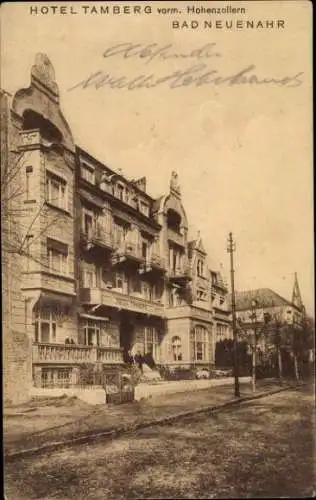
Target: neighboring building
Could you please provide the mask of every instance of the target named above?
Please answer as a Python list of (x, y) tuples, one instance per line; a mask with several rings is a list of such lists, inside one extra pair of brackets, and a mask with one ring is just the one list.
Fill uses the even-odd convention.
[(224, 340), (233, 338), (231, 324), (231, 312), (229, 306), (228, 286), (222, 275), (220, 271), (211, 271), (212, 295), (212, 303), (213, 307), (214, 319), (214, 326), (216, 333), (215, 338), (214, 336), (216, 342)]
[[(258, 330), (262, 331), (261, 337), (258, 343), (258, 347), (264, 352), (269, 345), (268, 335), (263, 334), (263, 326), (265, 323), (265, 317), (270, 319), (270, 329), (268, 329), (271, 333), (271, 325), (276, 322), (287, 324), (300, 324), (304, 317), (305, 311), (298, 283), (297, 274), (295, 273), (294, 285), (293, 287), (292, 300), (290, 301), (284, 298), (269, 288), (264, 288), (246, 291), (238, 291), (235, 293), (236, 307), (236, 320), (241, 322), (242, 328), (250, 330), (253, 326), (254, 319)], [(255, 318), (251, 317), (255, 313)]]
[(129, 180), (96, 159), (75, 144), (70, 128), (60, 109), (59, 94), (52, 65), (45, 55), (38, 54), (31, 72), (30, 88), (19, 90), (14, 96), (6, 117), (11, 134), (3, 148), (8, 152), (8, 164), (12, 166), (15, 156), (21, 161), (15, 178), (22, 190), (16, 202), (20, 211), (15, 213), (14, 218), (19, 243), (14, 254), (15, 284), (5, 284), (5, 300), (11, 297), (12, 285), (17, 307), (4, 307), (6, 331), (12, 331), (11, 322), (16, 322), (17, 337), (5, 335), (4, 371), (6, 375), (5, 393), (16, 400), (26, 398), (32, 375), (36, 387), (62, 387), (77, 383), (80, 364), (93, 363), (96, 367), (121, 365), (129, 352), (151, 352), (157, 364), (176, 366), (211, 366), (214, 362), (214, 328), (228, 327), (227, 288), (219, 274), (208, 269), (207, 256), (200, 237), (188, 242), (188, 222), (182, 202), (177, 174), (173, 172), (168, 194), (155, 200), (146, 192), (146, 179)]

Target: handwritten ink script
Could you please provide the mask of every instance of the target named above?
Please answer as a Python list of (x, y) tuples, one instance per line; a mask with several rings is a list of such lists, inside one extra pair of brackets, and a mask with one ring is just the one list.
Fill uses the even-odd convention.
[(72, 91), (79, 88), (84, 89), (91, 87), (98, 89), (105, 87), (113, 89), (124, 89), (131, 90), (156, 88), (164, 85), (172, 89), (184, 87), (201, 87), (206, 85), (223, 86), (251, 85), (256, 86), (273, 85), (288, 88), (299, 87), (303, 82), (303, 72), (298, 72), (290, 76), (283, 76), (278, 78), (270, 76), (259, 76), (256, 66), (252, 64), (226, 75), (220, 74), (218, 70), (205, 64), (205, 60), (218, 58), (223, 56), (216, 48), (216, 43), (210, 43), (192, 50), (186, 53), (180, 53), (173, 50), (172, 44), (161, 46), (157, 42), (148, 45), (134, 44), (127, 42), (108, 47), (103, 54), (104, 59), (116, 57), (121, 57), (125, 60), (132, 59), (141, 59), (146, 67), (154, 60), (166, 61), (171, 60), (181, 61), (186, 60), (192, 60), (194, 64), (187, 68), (180, 68), (166, 74), (158, 75), (153, 72), (146, 72), (130, 77), (126, 75), (114, 75), (109, 72), (99, 70), (70, 87), (67, 91)]

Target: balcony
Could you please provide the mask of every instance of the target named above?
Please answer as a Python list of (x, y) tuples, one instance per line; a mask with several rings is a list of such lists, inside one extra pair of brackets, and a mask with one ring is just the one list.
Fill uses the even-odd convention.
[(123, 349), (119, 347), (106, 347), (96, 346), (74, 345), (34, 343), (32, 346), (32, 363), (45, 364), (75, 364), (99, 362), (106, 363), (123, 363)]
[(184, 236), (181, 234), (172, 229), (168, 228), (167, 231), (167, 236), (168, 240), (182, 247), (185, 247), (185, 243)]
[(147, 257), (145, 261), (143, 261), (139, 269), (139, 274), (146, 274), (151, 273), (156, 274), (160, 274), (165, 272), (164, 259), (159, 256), (160, 255), (152, 255), (149, 257)]
[(63, 295), (75, 296), (75, 282), (74, 278), (72, 274), (66, 275), (56, 274), (56, 272), (52, 272), (44, 268), (44, 264), (41, 271), (28, 272), (22, 273), (21, 288), (23, 290), (38, 290), (42, 289), (50, 291), (55, 293), (59, 293)]
[(165, 262), (163, 258), (160, 255), (156, 254), (152, 254), (150, 260), (150, 265), (155, 268), (160, 269), (165, 269)]
[(39, 129), (34, 129), (30, 130), (24, 131), (19, 132), (20, 138), (18, 146), (20, 150), (35, 149), (39, 148), (42, 143), (42, 140)]
[(180, 285), (192, 280), (192, 277), (190, 268), (186, 266), (187, 267), (179, 267), (174, 269), (170, 269), (168, 274), (169, 280)]
[(167, 319), (176, 319), (189, 317), (197, 320), (208, 321), (208, 322), (212, 320), (212, 312), (208, 310), (204, 310), (204, 309), (193, 306), (185, 305), (180, 306), (167, 308), (165, 311)]
[(163, 317), (164, 315), (164, 308), (163, 304), (156, 302), (152, 302), (142, 298), (124, 294), (119, 292), (106, 289), (94, 288), (82, 288), (81, 291), (80, 296), (82, 303), (89, 305), (102, 305), (118, 309), (122, 309), (137, 313)]
[(117, 245), (117, 250), (115, 254), (112, 259), (112, 264), (114, 265), (119, 263), (128, 262), (134, 262), (138, 263), (144, 262), (146, 258), (142, 254), (140, 245), (133, 242), (126, 241)]
[(87, 232), (81, 232), (81, 240), (85, 248), (88, 250), (97, 246), (106, 249), (111, 250), (115, 250), (115, 242), (113, 233), (111, 231), (107, 231), (99, 227), (94, 229)]

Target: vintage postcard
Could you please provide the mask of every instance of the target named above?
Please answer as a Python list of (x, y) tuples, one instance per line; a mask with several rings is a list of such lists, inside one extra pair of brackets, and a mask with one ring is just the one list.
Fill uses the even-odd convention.
[(312, 131), (312, 4), (307, 1), (140, 1), (115, 2), (5, 2), (1, 9), (1, 227), (3, 339), (4, 492), (6, 500), (139, 499), (305, 497), (315, 495), (315, 347)]

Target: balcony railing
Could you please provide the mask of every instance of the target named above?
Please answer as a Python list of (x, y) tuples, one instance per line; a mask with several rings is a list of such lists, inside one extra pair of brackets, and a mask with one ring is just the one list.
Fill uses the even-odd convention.
[(43, 343), (34, 343), (32, 346), (32, 363), (64, 363), (75, 364), (95, 362), (112, 363), (123, 363), (123, 349), (119, 347), (89, 346), (81, 345), (48, 344)]
[(112, 258), (112, 265), (119, 263), (127, 261), (133, 261), (139, 263), (143, 262), (147, 259), (142, 253), (141, 248), (139, 244), (132, 242), (127, 241), (123, 242), (116, 242), (116, 251)]
[(184, 267), (179, 267), (174, 269), (170, 269), (168, 275), (169, 273), (169, 278), (172, 280), (191, 280), (192, 278), (192, 274), (190, 268), (187, 266), (182, 266)]
[(155, 267), (157, 267), (163, 269), (164, 269), (165, 265), (164, 259), (159, 255), (153, 253), (151, 256), (150, 260), (150, 264)]
[(38, 146), (41, 144), (42, 140), (39, 129), (31, 129), (33, 130), (21, 131), (19, 135), (20, 135), (19, 148), (24, 149), (29, 147), (30, 146)]
[(168, 228), (167, 231), (167, 239), (183, 247), (185, 246), (185, 242), (184, 237), (183, 235), (177, 232), (172, 229)]
[(90, 247), (96, 245), (112, 249), (116, 248), (115, 247), (115, 242), (114, 235), (111, 231), (107, 231), (100, 227), (98, 227), (85, 232), (81, 233), (83, 243)]
[(159, 316), (164, 316), (164, 308), (163, 304), (156, 302), (152, 302), (143, 298), (127, 295), (116, 291), (98, 288), (81, 288), (81, 301), (86, 304), (93, 305), (101, 304), (107, 306), (119, 309), (123, 309), (138, 313), (149, 314)]

